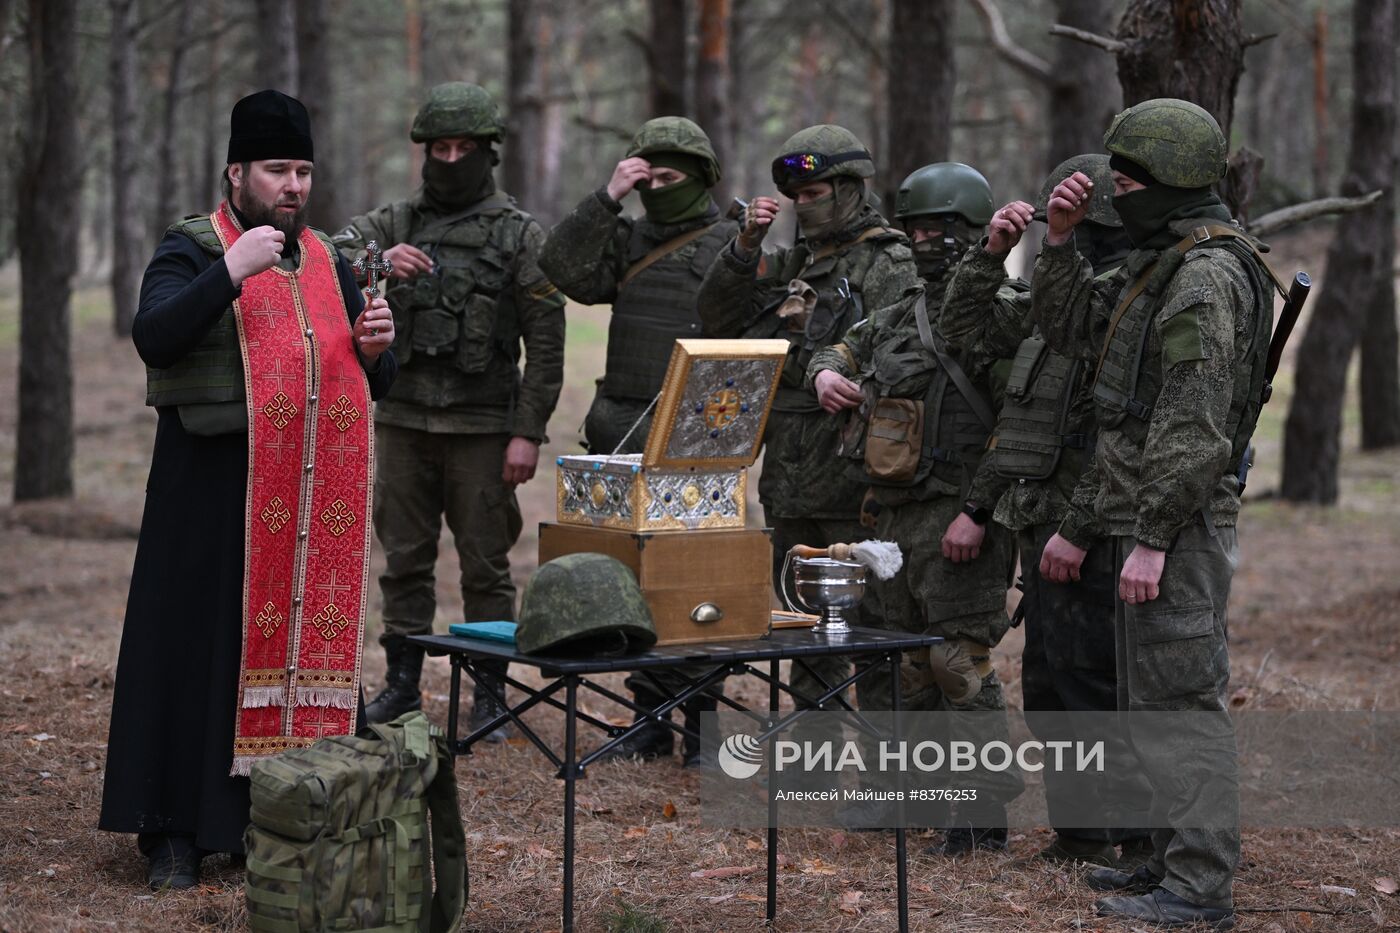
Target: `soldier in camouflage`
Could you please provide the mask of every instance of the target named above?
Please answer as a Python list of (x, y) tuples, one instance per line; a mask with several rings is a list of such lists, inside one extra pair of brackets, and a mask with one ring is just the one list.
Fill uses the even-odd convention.
[[(889, 305), (920, 282), (906, 236), (888, 225), (870, 201), (867, 185), (876, 170), (868, 150), (854, 134), (840, 126), (818, 125), (803, 129), (785, 142), (771, 168), (777, 190), (794, 201), (799, 237), (794, 247), (763, 253), (760, 244), (780, 209), (777, 199), (757, 196), (750, 205), (741, 233), (719, 253), (702, 283), (697, 304), (706, 337), (785, 338), (792, 344), (765, 433), (764, 461), (758, 489), (766, 523), (773, 528), (775, 588), (782, 592), (782, 559), (794, 544), (820, 546), (870, 537), (859, 512), (867, 485), (831, 469), (839, 446), (839, 424), (824, 414), (803, 378), (812, 353), (835, 342), (870, 309)], [(844, 677), (850, 663), (839, 657), (796, 665), (791, 684), (801, 705)], [(888, 684), (870, 675), (859, 683), (860, 702), (881, 709), (888, 703)], [(884, 627), (873, 592), (860, 607), (859, 625)]]
[[(1225, 606), (1238, 556), (1239, 468), (1258, 416), (1272, 315), (1269, 273), (1253, 242), (1233, 220), (1211, 187), (1225, 173), (1227, 141), (1211, 114), (1183, 100), (1161, 99), (1139, 103), (1116, 116), (1105, 137), (1115, 184), (1114, 205), (1134, 248), (1117, 275), (1096, 283), (1090, 265), (1073, 249), (1077, 228), (1089, 213), (1094, 187), (1091, 177), (1079, 172), (1057, 185), (1048, 203), (1048, 234), (1034, 273), (1033, 312), (1050, 346), (1090, 362), (1100, 431), (1093, 466), (1075, 491), (1075, 508), (1092, 508), (1099, 527), (1110, 538), (1117, 578), (1115, 625), (1120, 710), (1192, 712), (1199, 735), (1190, 743), (1165, 740), (1128, 720), (1129, 737), (1154, 792), (1153, 815), (1162, 815), (1168, 828), (1153, 831), (1154, 856), (1133, 874), (1102, 867), (1090, 873), (1091, 887), (1126, 892), (1097, 902), (1099, 913), (1167, 926), (1201, 922), (1223, 929), (1233, 924), (1232, 881), (1240, 850), (1237, 777), (1233, 728), (1224, 701), (1229, 675)], [(1067, 523), (1045, 546), (1040, 572), (1056, 582), (1076, 578), (1092, 540)], [(1236, 813), (1232, 828), (1200, 816), (1204, 802)]]
[[(722, 217), (709, 192), (722, 176), (709, 136), (691, 120), (675, 116), (651, 119), (639, 129), (607, 185), (589, 195), (551, 231), (540, 255), (540, 266), (567, 297), (584, 304), (612, 304), (605, 369), (584, 425), (586, 446), (592, 454), (639, 453), (645, 448), (651, 421), (649, 407), (660, 390), (676, 339), (701, 337), (702, 325), (695, 306), (701, 280), (722, 247), (738, 232), (737, 223)], [(662, 758), (672, 752), (674, 731), (658, 720), (650, 719), (636, 734), (614, 748), (610, 757)], [(626, 681), (641, 706), (656, 708), (663, 700), (650, 680), (634, 674)], [(685, 705), (686, 726), (699, 733), (699, 712), (716, 708), (713, 698), (699, 698)], [(623, 215), (621, 200), (635, 188), (646, 213), (638, 221)], [(684, 688), (684, 674), (700, 672), (683, 670), (674, 678), (669, 671), (653, 674), (672, 693)], [(686, 765), (698, 762), (699, 742), (687, 734), (683, 749)]]
[[(507, 556), (522, 527), (514, 487), (531, 479), (563, 379), (564, 300), (539, 269), (537, 259), (544, 236), (539, 224), (495, 188), (492, 169), (503, 130), (494, 102), (482, 88), (464, 82), (435, 86), (411, 127), (411, 140), (424, 144), (423, 187), (414, 195), (355, 218), (333, 240), (345, 252), (361, 257), (368, 242), (377, 241), (394, 266), (386, 295), (398, 330), (394, 348), (403, 368), (392, 392), (376, 406), (377, 463), (374, 524), (388, 564), (380, 580), (384, 601), (383, 643), (388, 661), (387, 686), (365, 710), (370, 721), (386, 722), (420, 706), (419, 682), (423, 653), (405, 637), (431, 633), (436, 606), (434, 574), (442, 519), (445, 514), (459, 557), (466, 620), (513, 619), (515, 598)], [(471, 718), (474, 727), (495, 718), (498, 709), (490, 693), (477, 684)], [(523, 375), (519, 363), (523, 345), (526, 359)]]
[[(1096, 182), (1089, 211), (1076, 232), (1075, 246), (1100, 280), (1114, 274), (1130, 249), (1112, 204), (1112, 176), (1107, 155), (1088, 154), (1065, 160), (1048, 175), (1036, 208), (1017, 200), (993, 214), (987, 238), (967, 252), (954, 272), (944, 302), (939, 329), (952, 346), (967, 352), (1012, 359), (1005, 399), (976, 483), (998, 522), (1015, 533), (1024, 594), (1017, 614), (1025, 620), (1021, 686), (1028, 724), (1041, 740), (1064, 739), (1062, 718), (1033, 716), (1033, 712), (1114, 711), (1117, 707), (1116, 663), (1111, 635), (1115, 584), (1111, 547), (1096, 535), (1092, 513), (1068, 510), (1074, 488), (1089, 464), (1097, 431), (1092, 390), (1084, 363), (1051, 350), (1033, 326), (1030, 292), (1005, 290), (1004, 261), (1034, 214), (1042, 214), (1055, 185), (1078, 170)], [(1045, 771), (1047, 804), (1057, 837), (1039, 855), (1051, 859), (1136, 867), (1151, 851), (1146, 831), (1071, 827), (1055, 821), (1067, 789), (1058, 771)], [(1077, 539), (1093, 541), (1077, 581), (1058, 583), (1041, 578), (1039, 564), (1044, 545), (1065, 521)], [(1113, 844), (1123, 845), (1122, 862)]]
[[(1011, 534), (991, 521), (984, 504), (994, 501), (975, 485), (1005, 373), (994, 354), (950, 350), (939, 330), (944, 290), (958, 255), (980, 236), (992, 213), (991, 190), (980, 172), (962, 163), (938, 163), (918, 169), (900, 185), (895, 215), (913, 240), (913, 253), (924, 282), (849, 330), (840, 343), (814, 352), (806, 375), (824, 410), (832, 414), (854, 408), (842, 454), (847, 476), (870, 485), (879, 508), (875, 535), (898, 543), (905, 556), (904, 571), (877, 587), (887, 623), (907, 630), (942, 635), (947, 641), (907, 658), (903, 701), (906, 709), (1002, 712), (1001, 717), (977, 717), (977, 735), (954, 735), (954, 739), (1007, 740), (1006, 703), (989, 654), (1010, 626), (1004, 605), (1013, 565)], [(979, 791), (976, 803), (960, 803), (942, 845), (931, 851), (954, 857), (982, 849), (1003, 850), (1007, 844), (1005, 805), (1023, 790), (1018, 773), (980, 770), (975, 777)], [(1009, 296), (1025, 286), (1007, 281), (1004, 272), (998, 285)], [(956, 728), (973, 725), (971, 718), (962, 718)]]

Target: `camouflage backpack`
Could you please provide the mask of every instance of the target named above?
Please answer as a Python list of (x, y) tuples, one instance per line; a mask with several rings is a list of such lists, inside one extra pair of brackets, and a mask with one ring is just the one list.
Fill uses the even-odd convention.
[[(445, 737), (417, 710), (357, 736), (333, 736), (253, 765), (251, 777), (251, 824), (245, 834), (247, 874), (245, 887), (250, 927), (256, 933), (292, 933), (329, 930), (386, 933), (444, 933), (458, 930), (467, 895), (465, 837), (458, 810), (455, 777)], [(433, 874), (439, 883), (434, 895)]]

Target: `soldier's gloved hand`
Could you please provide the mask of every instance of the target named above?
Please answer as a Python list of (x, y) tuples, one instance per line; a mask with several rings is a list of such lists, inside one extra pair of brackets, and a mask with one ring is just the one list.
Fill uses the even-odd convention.
[(527, 482), (534, 477), (537, 467), (539, 455), (539, 445), (535, 441), (522, 437), (512, 437), (507, 446), (503, 464), (502, 479), (508, 485), (513, 487)]
[(400, 243), (384, 251), (383, 257), (392, 263), (391, 277), (403, 280), (410, 279), (420, 274), (432, 272), (433, 261), (428, 254), (408, 243)]
[(743, 222), (736, 243), (746, 256), (751, 255), (760, 248), (763, 239), (781, 210), (779, 202), (772, 197), (761, 196), (753, 198), (744, 214)]
[(1156, 599), (1159, 594), (1159, 586), (1165, 563), (1165, 551), (1137, 544), (1124, 563), (1119, 579), (1119, 595), (1126, 603), (1139, 604)]
[(286, 235), (268, 224), (245, 231), (225, 253), (224, 260), (232, 284), (237, 288), (246, 279), (270, 268), (281, 259)]
[(355, 346), (366, 361), (373, 361), (392, 345), (395, 334), (392, 316), (386, 300), (382, 296), (368, 302), (355, 323), (352, 332)]
[(1033, 219), (1034, 207), (1029, 203), (1022, 201), (1013, 201), (1004, 206), (994, 214), (988, 226), (987, 242), (983, 250), (993, 257), (1002, 257), (1008, 254), (1017, 244)]
[(1072, 237), (1074, 228), (1084, 219), (1090, 206), (1094, 184), (1087, 174), (1075, 172), (1054, 188), (1047, 203), (1047, 222), (1049, 229), (1046, 239), (1050, 245), (1062, 245)]
[(1087, 551), (1073, 544), (1056, 532), (1048, 541), (1042, 555), (1039, 567), (1040, 574), (1045, 579), (1053, 582), (1064, 583), (1080, 580), (1080, 570)]
[(620, 201), (637, 186), (638, 182), (645, 181), (650, 182), (651, 164), (639, 156), (621, 160), (617, 165), (606, 189), (609, 196), (615, 201)]
[(828, 414), (835, 414), (844, 409), (857, 407), (863, 402), (864, 397), (858, 385), (833, 370), (821, 370), (814, 379), (814, 385), (820, 405)]
[(943, 556), (954, 563), (970, 562), (978, 557), (986, 532), (986, 526), (977, 524), (966, 513), (959, 513), (947, 528), (941, 542)]

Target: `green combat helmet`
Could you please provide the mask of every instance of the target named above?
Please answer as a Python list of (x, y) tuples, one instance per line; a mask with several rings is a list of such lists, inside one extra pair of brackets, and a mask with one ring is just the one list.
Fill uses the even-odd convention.
[(413, 143), (424, 143), (434, 139), (461, 137), (487, 138), (498, 142), (503, 138), (504, 124), (499, 116), (496, 104), (487, 91), (479, 86), (463, 82), (451, 82), (438, 85), (430, 90), (427, 100), (419, 110), (412, 125), (410, 136)]
[(792, 136), (781, 146), (779, 156), (772, 162), (772, 178), (779, 190), (785, 193), (791, 186), (843, 176), (865, 179), (875, 176), (875, 165), (868, 150), (855, 134), (841, 126), (822, 124), (805, 128)]
[(1122, 222), (1113, 205), (1114, 182), (1108, 156), (1100, 153), (1076, 155), (1057, 165), (1047, 176), (1036, 202), (1036, 219), (1045, 220), (1049, 197), (1056, 186), (1075, 172), (1083, 173), (1091, 179), (1094, 186), (1086, 219), (1105, 226), (1121, 228)]
[(653, 647), (657, 638), (650, 609), (631, 570), (618, 560), (599, 553), (575, 553), (562, 556), (540, 566), (525, 586), (516, 636), (516, 648), (526, 654), (548, 653), (576, 656), (620, 655)]
[(1159, 183), (1179, 188), (1201, 188), (1212, 184), (1225, 176), (1227, 142), (1215, 117), (1200, 107), (1184, 100), (1163, 98), (1145, 101), (1128, 108), (1114, 118), (1104, 138), (1106, 150), (1144, 167)]
[(701, 161), (705, 187), (713, 187), (721, 178), (719, 163), (710, 139), (701, 127), (687, 118), (675, 116), (653, 118), (643, 124), (633, 138), (625, 154), (625, 158), (642, 157), (661, 152), (681, 153), (695, 157)]
[(894, 217), (905, 222), (919, 216), (950, 214), (958, 214), (972, 227), (983, 227), (990, 222), (994, 211), (991, 188), (985, 177), (971, 166), (956, 162), (940, 162), (924, 166), (911, 173), (901, 184), (897, 193)]

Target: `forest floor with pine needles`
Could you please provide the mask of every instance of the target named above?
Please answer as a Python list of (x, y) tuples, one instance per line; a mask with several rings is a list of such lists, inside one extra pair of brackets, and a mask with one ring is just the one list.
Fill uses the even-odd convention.
[[(240, 871), (221, 855), (206, 860), (205, 884), (186, 893), (151, 893), (132, 838), (96, 832), (113, 676), (155, 420), (143, 404), (143, 371), (129, 343), (111, 338), (105, 292), (93, 286), (75, 295), (76, 499), (0, 506), (0, 826), (0, 933), (95, 930), (246, 930)], [(1261, 709), (1400, 709), (1400, 452), (1358, 454), (1351, 422), (1344, 444), (1342, 502), (1333, 510), (1275, 502), (1279, 439), (1290, 388), (1285, 377), (1260, 429), (1260, 460), (1241, 525), (1243, 559), (1230, 600), (1234, 704)], [(597, 765), (579, 785), (576, 914), (580, 930), (762, 930), (764, 835), (701, 825), (698, 778), (675, 761)], [(472, 879), (465, 929), (478, 931), (558, 930), (562, 867), (562, 784), (525, 740), (515, 739), (459, 759), (457, 770)], [(1369, 930), (1400, 927), (1400, 903), (1384, 892), (1400, 871), (1400, 831), (1385, 829), (1247, 831), (1235, 892), (1242, 931)], [(1051, 837), (1042, 830), (1013, 833), (1009, 852), (953, 863), (922, 853), (937, 837), (915, 833), (910, 843), (911, 916), (914, 930), (1128, 930), (1098, 919), (1079, 871), (1044, 864), (1032, 857)], [(890, 930), (896, 925), (893, 836), (826, 829), (781, 832), (778, 931)], [(571, 309), (567, 383), (538, 478), (521, 490), (527, 530), (512, 556), (519, 583), (535, 565), (536, 525), (554, 514), (552, 456), (572, 451), (601, 365), (607, 318), (603, 312)], [(444, 538), (438, 572), (440, 629), (460, 612), (453, 552)], [(436, 722), (446, 722), (447, 662), (430, 659), (425, 673), (426, 709)], [(8, 493), (14, 455), (15, 407), (12, 393), (0, 405), (0, 484)], [(994, 656), (1013, 703), (1019, 703), (1020, 633), (1013, 629)], [(15, 303), (0, 299), (0, 372), (16, 372)], [(376, 591), (372, 597), (364, 676), (372, 690), (382, 679)], [(767, 689), (755, 680), (730, 678), (728, 692), (760, 707)], [(563, 735), (558, 715), (536, 710), (533, 721), (557, 744)], [(1317, 238), (1300, 238), (1281, 251), (1282, 265), (1317, 248)], [(624, 713), (597, 701), (596, 712), (615, 719)]]

